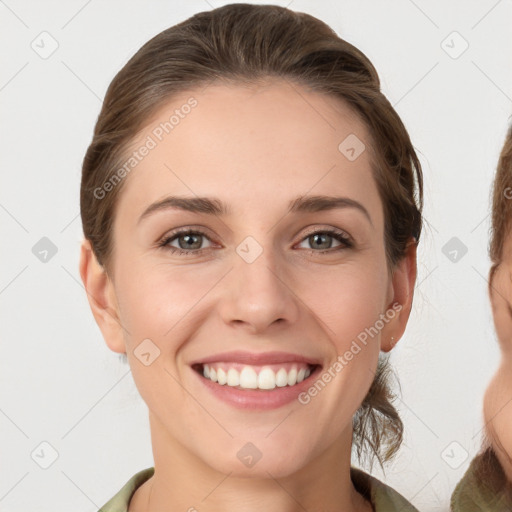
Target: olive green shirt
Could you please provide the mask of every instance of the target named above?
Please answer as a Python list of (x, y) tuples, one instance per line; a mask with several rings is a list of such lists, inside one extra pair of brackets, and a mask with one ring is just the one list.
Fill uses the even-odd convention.
[[(356, 468), (351, 467), (351, 479), (357, 491), (370, 501), (375, 512), (418, 512), (418, 510), (414, 507), (400, 494), (374, 477)], [(154, 466), (143, 470), (137, 473), (124, 485), (120, 491), (99, 510), (99, 512), (127, 512), (129, 503), (136, 490), (146, 481), (154, 475)]]
[(483, 452), (475, 457), (461, 480), (457, 485), (451, 497), (451, 512), (512, 512), (512, 484), (508, 482), (504, 472), (492, 448), (488, 448)]

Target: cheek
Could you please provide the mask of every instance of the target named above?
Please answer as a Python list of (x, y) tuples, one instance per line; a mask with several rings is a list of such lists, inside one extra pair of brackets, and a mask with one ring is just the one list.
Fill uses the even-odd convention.
[(336, 269), (332, 268), (330, 272), (315, 276), (313, 283), (309, 287), (309, 293), (305, 286), (301, 296), (305, 303), (312, 306), (328, 327), (327, 331), (345, 341), (354, 337), (377, 322), (381, 313), (385, 313), (387, 282), (384, 275), (383, 268), (376, 265), (358, 265), (354, 264)]
[(499, 266), (494, 275), (492, 282), (491, 294), (490, 299), (492, 310), (495, 329), (497, 337), (500, 343), (501, 348), (508, 351), (512, 351), (512, 320), (509, 308), (512, 303), (512, 287), (510, 283), (509, 273), (504, 266)]
[(504, 299), (500, 298), (494, 298), (492, 304), (493, 318), (496, 334), (500, 344), (500, 346), (504, 353), (512, 357), (512, 319), (510, 316), (507, 305)]
[[(309, 309), (317, 318), (322, 330), (320, 335), (325, 335), (323, 342), (329, 344), (331, 348), (332, 360), (330, 365), (324, 369), (318, 379), (326, 384), (327, 392), (321, 391), (322, 398), (314, 407), (321, 406), (325, 414), (333, 419), (334, 430), (359, 407), (367, 392), (374, 377), (380, 351), (380, 337), (382, 330), (395, 315), (394, 311), (386, 315), (386, 280), (379, 265), (360, 267), (355, 265), (337, 271), (332, 268), (329, 275), (315, 277), (315, 286), (304, 287), (298, 294)], [(305, 401), (317, 395), (318, 390), (324, 389), (321, 382), (304, 397)], [(316, 410), (316, 415), (324, 413)]]
[(133, 266), (121, 276), (121, 267), (119, 273), (120, 279), (116, 287), (118, 291), (120, 312), (126, 327), (132, 336), (131, 342), (136, 342), (135, 336), (152, 337), (159, 339), (168, 338), (171, 331), (182, 329), (181, 321), (186, 323), (187, 315), (195, 309), (200, 310), (200, 301), (213, 287), (218, 278), (218, 272), (214, 270), (200, 269), (192, 266), (174, 266), (163, 264), (149, 266)]
[(172, 415), (175, 407), (195, 410), (189, 402), (190, 398), (180, 385), (185, 370), (175, 363), (176, 356), (198, 326), (198, 316), (201, 312), (201, 300), (219, 278), (215, 276), (205, 276), (203, 272), (192, 271), (192, 267), (172, 268), (166, 264), (133, 266), (121, 276), (121, 265), (117, 287), (121, 319), (125, 330), (124, 335), (134, 380), (140, 394), (150, 409), (161, 418)]

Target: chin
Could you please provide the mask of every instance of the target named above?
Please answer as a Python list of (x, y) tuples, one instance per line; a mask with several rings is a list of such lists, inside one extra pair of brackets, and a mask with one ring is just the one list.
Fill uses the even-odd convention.
[(232, 452), (232, 456), (219, 458), (214, 456), (213, 460), (203, 459), (205, 463), (209, 465), (215, 470), (224, 474), (229, 474), (231, 478), (259, 478), (263, 479), (276, 478), (285, 478), (301, 470), (307, 463), (306, 458), (297, 456), (281, 448), (277, 449), (258, 450), (255, 446), (248, 443), (241, 448), (238, 448)]

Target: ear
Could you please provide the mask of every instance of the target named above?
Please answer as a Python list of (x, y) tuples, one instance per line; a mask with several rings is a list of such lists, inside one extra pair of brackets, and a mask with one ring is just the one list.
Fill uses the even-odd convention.
[(403, 335), (411, 312), (414, 290), (417, 274), (417, 244), (416, 240), (411, 238), (407, 245), (405, 254), (401, 260), (395, 266), (389, 288), (389, 301), (386, 311), (390, 312), (385, 316), (392, 317), (385, 326), (381, 333), (381, 350), (384, 352), (389, 352)]
[(113, 284), (110, 278), (103, 267), (99, 264), (92, 248), (90, 241), (86, 239), (82, 241), (79, 268), (80, 275), (84, 286), (87, 293), (87, 297), (94, 317), (102, 333), (104, 339), (107, 345), (112, 351), (125, 354), (126, 350), (123, 335), (123, 330), (119, 318), (119, 312)]

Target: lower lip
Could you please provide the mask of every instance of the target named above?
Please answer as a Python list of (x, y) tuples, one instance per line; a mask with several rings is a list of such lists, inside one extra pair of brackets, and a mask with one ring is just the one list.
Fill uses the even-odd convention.
[(298, 384), (291, 386), (277, 387), (271, 390), (242, 390), (225, 385), (221, 385), (206, 378), (196, 371), (192, 370), (200, 380), (216, 397), (224, 402), (241, 409), (260, 410), (268, 410), (278, 408), (297, 400), (300, 393), (305, 392), (311, 385), (312, 381), (312, 377), (316, 377), (322, 367), (317, 366), (308, 377)]

